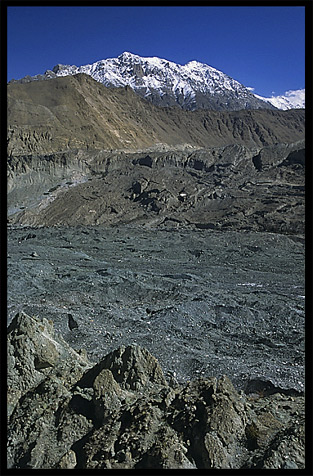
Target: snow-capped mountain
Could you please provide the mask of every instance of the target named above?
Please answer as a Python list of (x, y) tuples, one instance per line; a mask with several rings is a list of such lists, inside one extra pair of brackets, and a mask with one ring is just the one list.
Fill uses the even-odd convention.
[(128, 86), (141, 96), (159, 106), (179, 106), (184, 109), (193, 110), (204, 108), (218, 110), (263, 109), (287, 109), (304, 107), (304, 90), (292, 91), (287, 91), (284, 96), (265, 98), (252, 93), (251, 88), (246, 87), (237, 81), (220, 71), (206, 64), (196, 61), (191, 61), (183, 66), (159, 57), (142, 57), (128, 52), (124, 52), (116, 58), (109, 58), (78, 67), (74, 65), (66, 65), (58, 64), (52, 69), (32, 77), (28, 76), (18, 82), (50, 79), (60, 76), (66, 76), (84, 73), (108, 87), (123, 87)]
[(184, 65), (180, 65), (157, 57), (143, 57), (127, 52), (125, 52), (116, 58), (109, 58), (90, 64), (78, 67), (73, 65), (63, 65), (59, 64), (44, 74), (35, 76), (30, 80), (43, 79), (48, 79), (58, 76), (74, 75), (80, 73), (88, 74), (97, 81), (108, 87), (122, 87), (129, 86), (141, 96), (160, 106), (179, 106), (185, 109), (192, 110), (203, 108), (219, 110), (228, 110), (274, 108), (274, 106), (258, 98), (247, 88), (222, 72), (206, 64), (195, 61), (191, 61)]
[(255, 95), (258, 98), (271, 104), (279, 109), (285, 110), (297, 108), (305, 108), (305, 89), (301, 89), (295, 90), (286, 91), (284, 95), (274, 96), (270, 98), (266, 98), (261, 96)]

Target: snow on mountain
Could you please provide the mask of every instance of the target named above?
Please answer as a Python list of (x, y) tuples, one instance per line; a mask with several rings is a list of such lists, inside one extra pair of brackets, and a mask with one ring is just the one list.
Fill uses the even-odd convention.
[(270, 98), (266, 98), (261, 96), (255, 95), (258, 98), (271, 104), (279, 109), (286, 110), (296, 108), (305, 108), (305, 89), (301, 89), (295, 90), (286, 91), (284, 95), (274, 96)]
[(122, 87), (129, 86), (139, 95), (159, 106), (178, 106), (184, 109), (194, 110), (203, 108), (217, 110), (264, 109), (281, 109), (304, 108), (305, 90), (287, 91), (285, 95), (267, 98), (252, 93), (253, 88), (246, 87), (226, 74), (206, 64), (194, 60), (182, 65), (157, 57), (142, 57), (129, 52), (125, 52), (116, 58), (109, 58), (78, 67), (74, 65), (66, 65), (58, 64), (51, 70), (47, 70), (44, 75), (28, 76), (18, 82), (22, 82), (51, 79), (60, 76), (74, 75), (80, 73), (88, 74), (94, 79), (108, 87)]
[(125, 52), (117, 58), (111, 58), (80, 67), (64, 65), (58, 65), (52, 70), (59, 76), (63, 76), (81, 73), (85, 73), (90, 75), (96, 80), (108, 86), (113, 86), (118, 87), (127, 85), (135, 89), (147, 88), (147, 96), (151, 88), (158, 90), (162, 95), (164, 86), (171, 86), (172, 91), (184, 90), (185, 95), (192, 93), (196, 89), (202, 92), (209, 92), (213, 94), (223, 87), (235, 91), (240, 90), (242, 85), (214, 68), (196, 61), (192, 61), (182, 66), (172, 62), (156, 57), (145, 58), (126, 52)]
[(97, 81), (108, 87), (130, 86), (135, 92), (158, 105), (165, 106), (179, 105), (185, 109), (193, 110), (199, 108), (226, 109), (243, 109), (274, 108), (271, 104), (255, 97), (250, 91), (237, 81), (218, 70), (206, 64), (195, 61), (191, 61), (184, 65), (180, 65), (170, 61), (156, 57), (143, 57), (127, 52), (125, 52), (116, 58), (110, 58), (79, 67), (68, 65), (58, 65), (44, 74), (49, 75), (64, 76), (82, 73), (90, 75)]

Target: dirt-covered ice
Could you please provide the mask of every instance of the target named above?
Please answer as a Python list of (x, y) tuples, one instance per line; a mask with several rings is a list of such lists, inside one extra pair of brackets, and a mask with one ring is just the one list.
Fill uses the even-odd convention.
[[(200, 376), (213, 376), (228, 375), (238, 388), (260, 388), (272, 385), (284, 389), (304, 390), (304, 243), (298, 238), (268, 233), (220, 232), (210, 230), (148, 229), (142, 226), (125, 226), (116, 227), (72, 227), (35, 228), (10, 226), (8, 233), (8, 321), (20, 310), (53, 320), (56, 328), (74, 348), (85, 348), (93, 361), (123, 344), (137, 344), (148, 349), (160, 362), (165, 371), (173, 374), (181, 382)], [(69, 328), (69, 314), (79, 327)]]

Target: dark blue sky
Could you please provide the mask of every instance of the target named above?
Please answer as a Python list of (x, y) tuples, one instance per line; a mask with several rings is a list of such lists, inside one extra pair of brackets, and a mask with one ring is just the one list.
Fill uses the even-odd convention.
[(267, 96), (283, 94), (287, 90), (304, 88), (305, 36), (305, 8), (301, 6), (284, 6), (218, 7), (206, 6), (144, 7), (126, 6), (106, 7), (101, 6), (89, 7), (80, 6), (66, 7), (38, 7), (21, 6), (8, 8), (8, 80), (21, 78), (26, 75), (34, 75), (53, 68), (57, 63), (81, 65), (92, 63), (98, 60), (117, 56), (123, 52), (128, 51), (143, 56), (157, 56), (182, 64), (192, 60), (203, 62), (220, 70), (249, 87), (253, 87), (256, 94)]

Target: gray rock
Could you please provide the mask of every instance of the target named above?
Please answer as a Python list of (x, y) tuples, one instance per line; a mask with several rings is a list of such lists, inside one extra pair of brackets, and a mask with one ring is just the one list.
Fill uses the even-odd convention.
[[(91, 428), (84, 415), (74, 414), (69, 405), (72, 399), (71, 387), (82, 375), (92, 365), (86, 357), (76, 352), (60, 337), (54, 334), (53, 324), (45, 318), (41, 320), (35, 317), (31, 317), (22, 312), (15, 316), (8, 329), (8, 466), (13, 467), (50, 468), (55, 464), (56, 458), (60, 457), (68, 450), (78, 436), (82, 436)], [(57, 429), (58, 422), (63, 422)]]
[[(178, 382), (182, 383), (197, 376), (206, 377), (228, 375), (237, 389), (243, 389), (247, 392), (291, 390), (299, 392), (304, 391), (304, 318), (305, 314), (304, 247), (301, 237), (295, 237), (264, 233), (219, 232), (210, 230), (173, 230), (169, 221), (167, 230), (135, 226), (114, 227), (36, 228), (36, 239), (20, 241), (33, 228), (14, 226), (8, 230), (8, 248), (11, 258), (8, 263), (8, 319), (12, 319), (18, 311), (23, 310), (31, 315), (38, 313), (53, 321), (56, 329), (75, 350), (85, 348), (93, 361), (98, 362), (104, 354), (131, 343), (138, 343), (156, 357), (165, 373), (171, 371)], [(69, 332), (67, 313), (72, 314), (80, 327)], [(34, 249), (45, 259), (35, 260), (23, 259)]]
[(62, 338), (55, 336), (52, 323), (20, 313), (13, 320), (8, 330), (10, 364), (8, 396), (11, 403), (8, 426), (8, 464), (10, 468), (55, 469), (135, 469), (258, 468), (304, 468), (304, 446), (303, 397), (288, 397), (277, 393), (256, 399), (237, 392), (228, 377), (193, 380), (185, 385), (168, 386), (158, 361), (146, 349), (133, 345), (120, 347), (106, 356), (93, 366), (83, 354), (76, 354)]
[(73, 450), (69, 450), (61, 459), (58, 465), (59, 468), (62, 469), (74, 469), (77, 463), (76, 456), (75, 452)]

